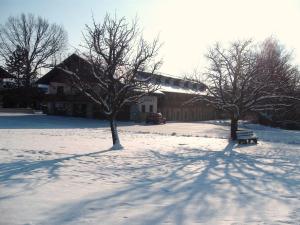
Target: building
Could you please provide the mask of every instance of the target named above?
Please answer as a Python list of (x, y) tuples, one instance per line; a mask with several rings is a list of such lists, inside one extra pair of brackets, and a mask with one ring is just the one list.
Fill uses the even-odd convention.
[[(160, 112), (170, 121), (192, 121), (216, 119), (218, 116), (216, 110), (203, 102), (199, 102), (191, 104), (184, 104), (195, 96), (201, 94), (205, 94), (206, 89), (205, 85), (175, 77), (168, 75), (157, 74), (153, 77), (160, 86), (159, 90), (152, 94), (141, 98), (138, 103), (126, 105), (123, 110), (119, 113), (119, 120), (126, 120), (143, 121), (149, 112)], [(69, 81), (70, 77), (60, 67), (56, 67), (38, 80), (38, 84), (48, 85), (48, 90), (46, 100), (48, 110), (48, 114), (76, 116), (95, 118), (106, 118), (101, 112), (100, 106), (94, 103), (87, 97), (82, 94), (76, 87), (72, 87)], [(89, 75), (90, 65), (86, 60), (75, 54), (73, 54), (63, 61), (63, 64), (75, 70), (80, 74), (82, 79), (88, 79), (89, 82), (93, 82), (93, 78)], [(139, 77), (146, 77), (150, 75), (145, 72), (140, 72)]]
[(11, 87), (14, 83), (14, 77), (9, 73), (7, 71), (0, 67), (0, 89), (7, 88)]
[(4, 107), (3, 106), (4, 96), (3, 91), (8, 88), (13, 87), (14, 81), (13, 76), (5, 70), (4, 69), (0, 67), (0, 108)]

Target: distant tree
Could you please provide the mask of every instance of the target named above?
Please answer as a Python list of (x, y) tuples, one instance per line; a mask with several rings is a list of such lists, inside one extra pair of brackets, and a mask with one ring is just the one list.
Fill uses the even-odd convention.
[[(115, 16), (106, 15), (102, 24), (99, 24), (94, 21), (92, 26), (86, 26), (87, 31), (85, 35), (85, 46), (88, 51), (86, 57), (91, 66), (92, 79), (87, 79), (80, 75), (78, 71), (75, 71), (70, 68), (64, 67), (62, 69), (71, 75), (74, 85), (94, 102), (99, 105), (104, 113), (110, 121), (110, 125), (114, 149), (121, 149), (122, 147), (118, 136), (116, 118), (121, 109), (128, 103), (135, 102), (143, 96), (155, 91), (158, 86), (149, 82), (152, 78), (154, 71), (157, 70), (162, 61), (155, 61), (160, 45), (157, 38), (151, 44), (145, 41), (139, 31), (136, 19), (131, 24), (123, 17), (119, 19)], [(138, 71), (148, 71), (148, 76), (143, 78), (139, 77)]]
[[(278, 108), (286, 107), (290, 105), (289, 100), (294, 98), (286, 93), (278, 91), (280, 87), (278, 87), (279, 81), (285, 85), (285, 81), (280, 78), (279, 80), (275, 79), (277, 73), (271, 72), (271, 65), (265, 65), (264, 60), (270, 62), (264, 49), (257, 51), (251, 40), (239, 41), (232, 43), (226, 50), (218, 44), (211, 48), (206, 56), (210, 64), (206, 73), (207, 91), (207, 95), (200, 95), (193, 99), (193, 101), (202, 100), (212, 105), (216, 108), (225, 111), (230, 115), (231, 123), (231, 138), (235, 141), (238, 124), (238, 120), (248, 112), (253, 111), (261, 111), (272, 110)], [(286, 74), (289, 70), (281, 71), (282, 75)]]
[[(22, 50), (22, 63), (24, 63), (22, 69), (25, 87), (29, 87), (36, 77), (40, 68), (47, 68), (49, 65), (49, 59), (56, 54), (65, 48), (67, 39), (67, 35), (63, 27), (55, 24), (51, 24), (46, 20), (40, 17), (36, 17), (31, 14), (26, 15), (22, 14), (17, 17), (9, 17), (6, 23), (0, 26), (0, 57), (10, 65), (10, 69), (16, 72), (22, 67), (18, 63), (21, 63), (16, 58)], [(16, 63), (16, 59), (18, 61), (15, 68), (11, 67)]]
[(266, 78), (271, 79), (274, 84), (271, 91), (275, 93), (293, 95), (299, 85), (300, 77), (298, 67), (292, 64), (292, 53), (287, 50), (284, 46), (279, 43), (279, 41), (271, 37), (265, 40), (260, 46), (259, 50), (257, 54), (257, 71), (260, 77), (257, 78), (263, 82)]
[(273, 114), (272, 118), (273, 122), (280, 120), (284, 120), (289, 119), (296, 118), (297, 115), (295, 106), (299, 105), (299, 99), (300, 75), (298, 66), (292, 64), (292, 52), (287, 50), (284, 46), (279, 43), (279, 41), (271, 37), (265, 40), (260, 46), (257, 56), (257, 68), (259, 76), (258, 79), (262, 82), (266, 81), (266, 77), (270, 80), (272, 80), (273, 85), (269, 87), (268, 91), (280, 96), (285, 95), (290, 96), (290, 98), (285, 98), (285, 103), (289, 105), (289, 107), (280, 107), (282, 108), (275, 107), (269, 110)]

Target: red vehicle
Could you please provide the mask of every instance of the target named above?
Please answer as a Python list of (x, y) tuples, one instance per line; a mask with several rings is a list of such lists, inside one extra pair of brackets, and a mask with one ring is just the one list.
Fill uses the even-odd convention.
[(149, 113), (146, 118), (146, 123), (149, 124), (147, 123), (160, 124), (165, 124), (166, 122), (166, 118), (161, 115), (163, 114), (159, 113)]

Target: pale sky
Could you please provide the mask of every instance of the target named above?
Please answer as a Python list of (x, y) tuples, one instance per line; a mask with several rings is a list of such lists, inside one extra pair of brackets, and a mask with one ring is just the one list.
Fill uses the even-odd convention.
[(257, 41), (261, 41), (272, 35), (288, 48), (294, 50), (295, 62), (300, 65), (300, 0), (0, 0), (0, 23), (3, 24), (10, 15), (17, 15), (23, 12), (42, 16), (52, 22), (63, 25), (68, 33), (70, 52), (79, 47), (82, 39), (82, 33), (85, 24), (90, 24), (92, 12), (97, 22), (101, 22), (106, 12), (111, 13), (117, 13), (118, 17), (124, 16), (129, 19), (133, 18), (137, 15), (146, 39), (151, 40), (159, 34), (160, 40), (163, 44), (160, 53), (164, 63), (160, 71), (168, 74), (179, 75), (190, 73), (197, 68), (201, 71), (207, 62), (204, 55), (209, 47), (217, 41), (225, 43), (239, 39), (252, 38)]

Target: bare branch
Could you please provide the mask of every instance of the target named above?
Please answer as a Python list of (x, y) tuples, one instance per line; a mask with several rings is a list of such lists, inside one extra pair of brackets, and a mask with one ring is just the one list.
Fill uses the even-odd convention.
[(27, 52), (26, 60), (24, 60), (24, 65), (26, 68), (24, 75), (26, 82), (26, 86), (29, 86), (31, 82), (35, 79), (39, 69), (50, 66), (50, 61), (51, 57), (60, 52), (63, 51), (66, 46), (67, 36), (66, 31), (60, 26), (55, 24), (51, 24), (46, 20), (40, 17), (35, 17), (31, 14), (26, 15), (22, 14), (17, 17), (9, 17), (6, 23), (0, 27), (0, 57), (7, 62), (14, 52), (19, 47), (26, 50)]

